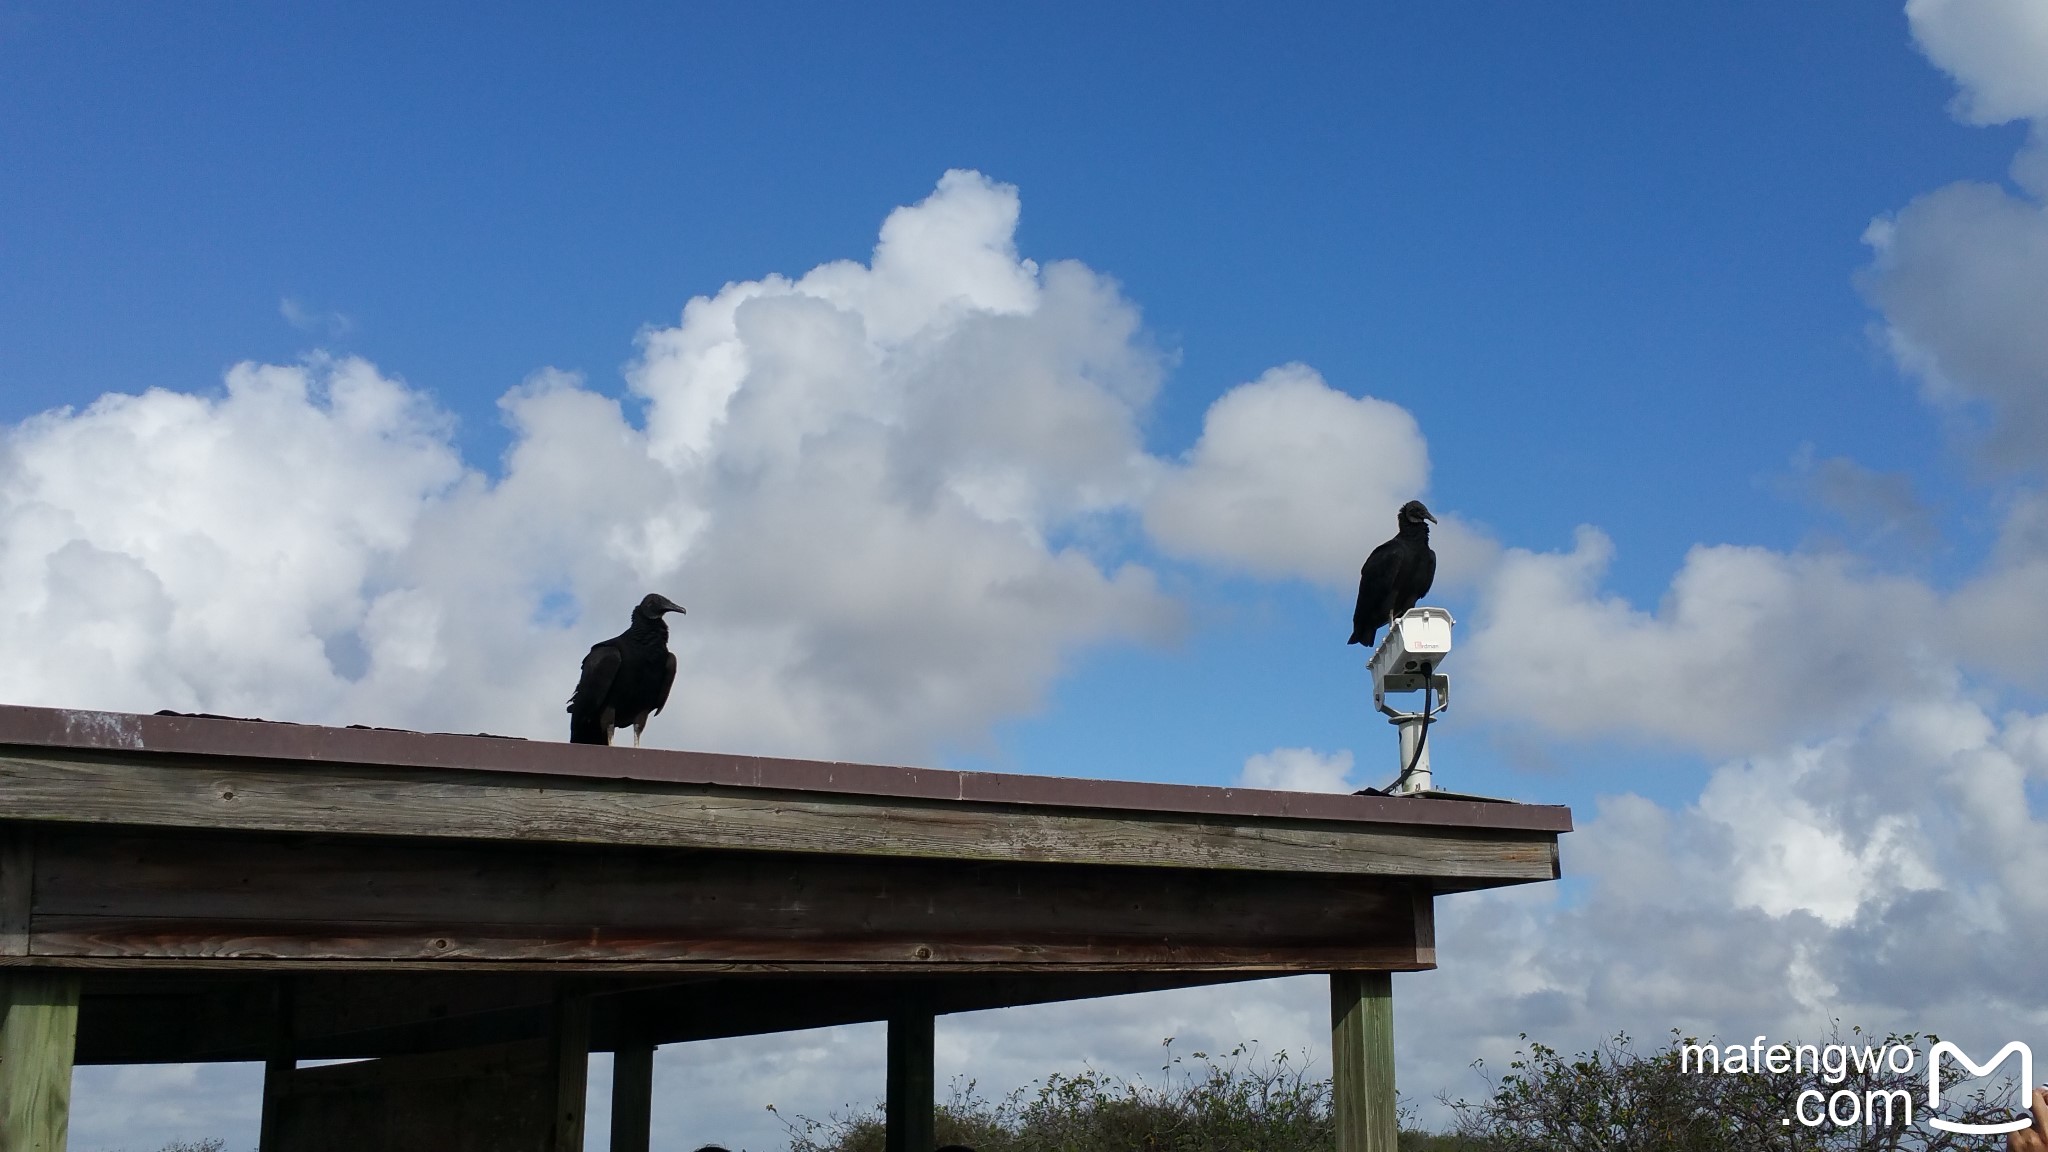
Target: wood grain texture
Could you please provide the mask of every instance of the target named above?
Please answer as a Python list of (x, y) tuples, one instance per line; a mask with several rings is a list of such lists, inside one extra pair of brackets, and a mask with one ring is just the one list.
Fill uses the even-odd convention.
[(591, 1031), (591, 1003), (588, 995), (566, 994), (555, 1005), (550, 1031), (551, 1081), (549, 1088), (554, 1103), (549, 1152), (584, 1152), (584, 1114), (587, 1096), (587, 1070)]
[(426, 845), (355, 840), (55, 831), (43, 836), (34, 895), (37, 924), (72, 917), (190, 919), (265, 922), (590, 926), (630, 938), (636, 931), (686, 926), (705, 935), (823, 938), (846, 934), (1009, 938), (1178, 935), (1200, 939), (1353, 939), (1364, 921), (1409, 913), (1409, 887), (1368, 876), (1281, 876), (1235, 871), (1160, 871), (1110, 867), (827, 858), (793, 854), (684, 853), (478, 844)]
[(1560, 806), (1447, 799), (1440, 794), (1393, 798), (1058, 777), (760, 757), (711, 752), (586, 746), (540, 741), (379, 729), (343, 728), (174, 714), (142, 715), (0, 705), (0, 744), (70, 754), (102, 753), (249, 763), (373, 766), (609, 780), (617, 779), (890, 798), (916, 798), (1103, 810), (1491, 828), (1518, 828), (1562, 833), (1571, 830), (1570, 810)]
[(1427, 826), (1144, 814), (1112, 816), (1080, 810), (925, 800), (890, 801), (698, 786), (454, 772), (308, 766), (273, 767), (169, 760), (21, 754), (0, 755), (0, 793), (12, 818), (55, 822), (624, 845), (973, 860), (1086, 863), (1165, 868), (1235, 869), (1431, 878), (1460, 889), (1552, 879), (1556, 833), (1435, 828)]
[(74, 974), (24, 971), (0, 975), (0, 1148), (12, 1152), (64, 1152), (67, 1138), (71, 1081), (81, 982)]
[(196, 926), (184, 933), (163, 932), (160, 926), (80, 919), (59, 922), (37, 936), (36, 957), (48, 967), (89, 967), (49, 961), (95, 960), (116, 968), (122, 960), (203, 968), (213, 964), (274, 971), (277, 962), (326, 962), (328, 967), (365, 969), (411, 960), (419, 971), (462, 966), (485, 970), (495, 961), (509, 970), (540, 965), (563, 971), (598, 972), (622, 968), (638, 971), (761, 973), (816, 971), (933, 972), (1191, 970), (1216, 969), (1275, 973), (1327, 971), (1338, 968), (1419, 969), (1434, 966), (1419, 958), (1413, 943), (1247, 946), (1109, 943), (1041, 944), (976, 944), (668, 939), (628, 941), (605, 938), (486, 937), (450, 930), (444, 936), (264, 934), (234, 926)]
[(1332, 1034), (1332, 1109), (1335, 1131), (1335, 1152), (1398, 1152), (1398, 1123), (1394, 1057), (1391, 977), (1387, 972), (1347, 972), (1331, 974)]
[(922, 860), (466, 844), (389, 843), (345, 838), (213, 836), (184, 832), (96, 834), (75, 829), (47, 831), (40, 840), (31, 961), (320, 962), (359, 961), (438, 964), (649, 965), (718, 969), (861, 965), (894, 970), (1238, 968), (1271, 971), (1427, 966), (1418, 949), (1418, 917), (1428, 901), (1411, 886), (1374, 877), (990, 863), (945, 864)]

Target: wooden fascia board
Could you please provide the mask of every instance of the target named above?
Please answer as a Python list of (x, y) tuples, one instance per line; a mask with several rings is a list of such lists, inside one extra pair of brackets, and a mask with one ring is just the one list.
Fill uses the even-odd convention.
[(1556, 832), (1124, 812), (956, 801), (908, 800), (620, 781), (303, 764), (285, 765), (146, 755), (81, 756), (8, 750), (0, 756), (0, 817), (19, 821), (241, 831), (645, 846), (649, 847), (1367, 875), (1434, 881), (1450, 889), (1550, 880), (1557, 876)]

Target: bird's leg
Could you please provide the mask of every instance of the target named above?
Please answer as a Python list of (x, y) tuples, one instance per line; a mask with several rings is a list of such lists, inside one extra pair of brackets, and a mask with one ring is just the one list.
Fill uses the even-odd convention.
[(646, 720), (644, 718), (634, 725), (634, 748), (640, 747)]

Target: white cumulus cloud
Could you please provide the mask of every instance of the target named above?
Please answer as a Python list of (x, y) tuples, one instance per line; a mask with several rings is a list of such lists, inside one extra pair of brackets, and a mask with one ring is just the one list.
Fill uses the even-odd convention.
[(2034, 0), (1907, 0), (1905, 10), (1914, 36), (1931, 60), (1955, 78), (1963, 89), (1957, 111), (1972, 122), (1989, 124), (2024, 118), (2048, 118), (2048, 21), (2048, 8)]
[(1175, 609), (1142, 565), (1080, 546), (1089, 517), (1130, 510), (1154, 464), (1140, 446), (1137, 423), (1159, 384), (1160, 360), (1117, 288), (1077, 263), (1041, 267), (1015, 253), (1016, 190), (969, 172), (951, 172), (928, 200), (890, 215), (870, 263), (830, 263), (794, 280), (770, 276), (691, 301), (676, 326), (648, 330), (628, 381), (647, 404), (644, 427), (574, 377), (544, 370), (500, 402), (515, 438), (496, 478), (466, 466), (452, 446), (450, 420), (418, 393), (359, 359), (236, 368), (214, 398), (155, 391), (46, 414), (6, 431), (0, 479), (0, 690), (10, 701), (142, 709), (178, 709), (554, 736), (581, 649), (618, 628), (641, 593), (660, 589), (693, 609), (674, 629), (683, 672), (656, 741), (847, 756), (915, 756), (940, 741), (977, 738), (994, 718), (1030, 709), (1072, 650), (1108, 640), (1158, 638), (1175, 628)]
[(584, 647), (624, 626), (629, 605), (657, 590), (690, 607), (673, 625), (681, 671), (669, 710), (649, 734), (655, 743), (856, 757), (918, 757), (1034, 707), (1071, 654), (1094, 644), (1161, 639), (1178, 629), (1179, 609), (1146, 568), (1142, 520), (1169, 552), (1270, 573), (1339, 580), (1374, 541), (1373, 527), (1426, 478), (1427, 453), (1412, 417), (1392, 404), (1340, 394), (1299, 365), (1276, 370), (1220, 399), (1186, 462), (1149, 456), (1140, 429), (1162, 379), (1162, 358), (1116, 285), (1077, 262), (1037, 263), (1017, 253), (1018, 192), (973, 172), (950, 171), (926, 200), (890, 213), (870, 257), (732, 285), (689, 301), (675, 324), (644, 329), (626, 379), (645, 419), (571, 375), (542, 369), (499, 401), (513, 440), (496, 475), (466, 464), (453, 445), (451, 418), (406, 384), (358, 358), (237, 367), (214, 397), (154, 391), (41, 415), (0, 435), (0, 694), (19, 702), (150, 710), (159, 708), (559, 737), (564, 699)]
[(1930, 399), (1948, 406), (1984, 403), (1993, 415), (1989, 446), (2003, 462), (2040, 465), (2048, 459), (2048, 341), (2048, 209), (1989, 184), (1958, 183), (1919, 198), (1865, 233), (1876, 257), (1863, 278), (1864, 290), (1884, 315), (1886, 338), (1900, 364), (1923, 381)]
[(1697, 800), (1664, 805), (1633, 794), (1604, 797), (1563, 842), (1565, 875), (1579, 887), (1571, 900), (1550, 885), (1438, 900), (1439, 973), (1396, 983), (1403, 1029), (1432, 1036), (1401, 1069), (1404, 1078), (1477, 1094), (1485, 1086), (1462, 1067), (1478, 1054), (1497, 1072), (1524, 1034), (1568, 1050), (1623, 1031), (1652, 1046), (1674, 1029), (1704, 1037), (1814, 1039), (1838, 1022), (1876, 1031), (1936, 1031), (1971, 1048), (2048, 1028), (2038, 994), (2039, 954), (2048, 943), (2041, 875), (2048, 862), (2048, 823), (2028, 803), (2023, 783), (2042, 779), (2041, 716), (2020, 714), (1994, 719), (1966, 699), (1952, 695), (1903, 703), (1820, 741), (1796, 742), (1717, 766)]
[(1694, 547), (1657, 610), (1649, 613), (1599, 588), (1614, 551), (1609, 537), (1595, 529), (1582, 527), (1569, 553), (1507, 552), (1485, 585), (1480, 621), (1461, 658), (1476, 709), (1575, 738), (1621, 735), (1675, 743), (1715, 755), (1773, 746), (1805, 732), (1838, 730), (1915, 689), (1942, 683), (1947, 666), (1925, 652), (1939, 601), (1932, 591), (1910, 579), (1860, 571), (1848, 558), (1727, 545)]
[(288, 685), (301, 709), (322, 710), (344, 689), (330, 667), (323, 640), (358, 627), (391, 579), (427, 508), (462, 478), (462, 468), (446, 441), (446, 421), (415, 394), (357, 360), (297, 367), (240, 366), (229, 373), (223, 395), (207, 398), (156, 390), (137, 396), (109, 395), (82, 412), (51, 412), (8, 431), (0, 446), (0, 625), (7, 657), (0, 659), (0, 697), (9, 701), (238, 710), (273, 706), (279, 685)]
[(1429, 468), (1426, 444), (1412, 415), (1394, 404), (1369, 397), (1353, 397), (1332, 388), (1307, 366), (1293, 364), (1274, 369), (1224, 395), (1208, 410), (1200, 439), (1183, 462), (1166, 470), (1144, 511), (1147, 529), (1167, 550), (1267, 577), (1296, 577), (1337, 586), (1356, 578), (1357, 568), (1372, 547), (1393, 533), (1395, 509), (1424, 490)]
[(1250, 788), (1312, 792), (1348, 793), (1355, 790), (1349, 778), (1353, 765), (1353, 755), (1348, 749), (1326, 754), (1302, 746), (1298, 748), (1279, 748), (1249, 757), (1242, 768), (1238, 783)]
[(2031, 0), (1909, 0), (1905, 8), (1915, 37), (1928, 56), (1958, 81), (1957, 113), (1973, 123), (2031, 120), (2030, 142), (2015, 159), (2013, 173), (2025, 196), (1992, 184), (1960, 182), (1920, 196), (1894, 215), (1876, 220), (1865, 234), (1875, 256), (1862, 281), (1866, 293), (1883, 314), (1885, 339), (1902, 368), (1922, 379), (1930, 396), (1952, 406), (1982, 405), (1989, 412), (1989, 447), (2001, 463), (2037, 467), (2048, 461), (2040, 446), (2048, 440), (2048, 280), (2048, 42), (2048, 7)]

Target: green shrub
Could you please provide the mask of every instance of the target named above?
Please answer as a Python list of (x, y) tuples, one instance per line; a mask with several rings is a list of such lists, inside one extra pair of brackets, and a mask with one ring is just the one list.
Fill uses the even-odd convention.
[[(1050, 1076), (995, 1102), (982, 1095), (972, 1081), (955, 1085), (950, 1100), (937, 1107), (938, 1142), (963, 1144), (982, 1152), (1328, 1152), (1332, 1144), (1328, 1080), (1313, 1080), (1284, 1053), (1262, 1060), (1246, 1045), (1218, 1059), (1197, 1051), (1186, 1062), (1170, 1052), (1159, 1084), (1123, 1079), (1092, 1070)], [(884, 1127), (879, 1106), (850, 1116), (788, 1122), (791, 1152), (882, 1152)]]
[[(1523, 1035), (1525, 1046), (1483, 1102), (1455, 1102), (1457, 1134), (1492, 1152), (1926, 1152), (2000, 1152), (2003, 1137), (1964, 1136), (1913, 1124), (1809, 1127), (1789, 1122), (1801, 1091), (1906, 1092), (1916, 1105), (1924, 1098), (1924, 1069), (1898, 1073), (1887, 1067), (1851, 1073), (1840, 1083), (1823, 1083), (1815, 1070), (1718, 1074), (1684, 1069), (1681, 1046), (1698, 1042), (1675, 1033), (1664, 1049), (1638, 1054), (1625, 1033), (1570, 1058)], [(1977, 1123), (2007, 1118), (2014, 1104), (2010, 1088), (1998, 1094), (1982, 1090), (1952, 1099), (1942, 1110), (1951, 1119)], [(1893, 1034), (1879, 1041), (1852, 1028), (1851, 1043), (1925, 1048), (1936, 1037)], [(1838, 1030), (1826, 1043), (1843, 1043)]]
[[(1924, 1070), (1897, 1074), (1886, 1067), (1851, 1073), (1840, 1083), (1821, 1083), (1816, 1072), (1706, 1074), (1683, 1067), (1681, 1045), (1695, 1042), (1676, 1033), (1659, 1051), (1637, 1052), (1625, 1034), (1570, 1057), (1524, 1036), (1524, 1046), (1480, 1102), (1447, 1101), (1457, 1118), (1451, 1132), (1401, 1131), (1400, 1152), (1996, 1152), (2003, 1139), (1962, 1136), (1913, 1125), (1809, 1128), (1785, 1123), (1803, 1090), (1904, 1091), (1924, 1100)], [(1284, 1053), (1265, 1061), (1244, 1046), (1219, 1059), (1195, 1052), (1188, 1063), (1170, 1055), (1157, 1085), (1095, 1073), (1056, 1074), (994, 1102), (967, 1081), (937, 1111), (937, 1139), (987, 1152), (1329, 1152), (1333, 1145), (1329, 1081), (1311, 1079)], [(880, 1107), (851, 1115), (789, 1123), (790, 1152), (882, 1152), (884, 1131)], [(1981, 1122), (2011, 1115), (2012, 1094), (1978, 1092), (1953, 1099), (1943, 1111), (1952, 1119)], [(1852, 1029), (1852, 1043), (1899, 1044), (1924, 1050), (1933, 1037), (1891, 1035), (1878, 1042)]]

